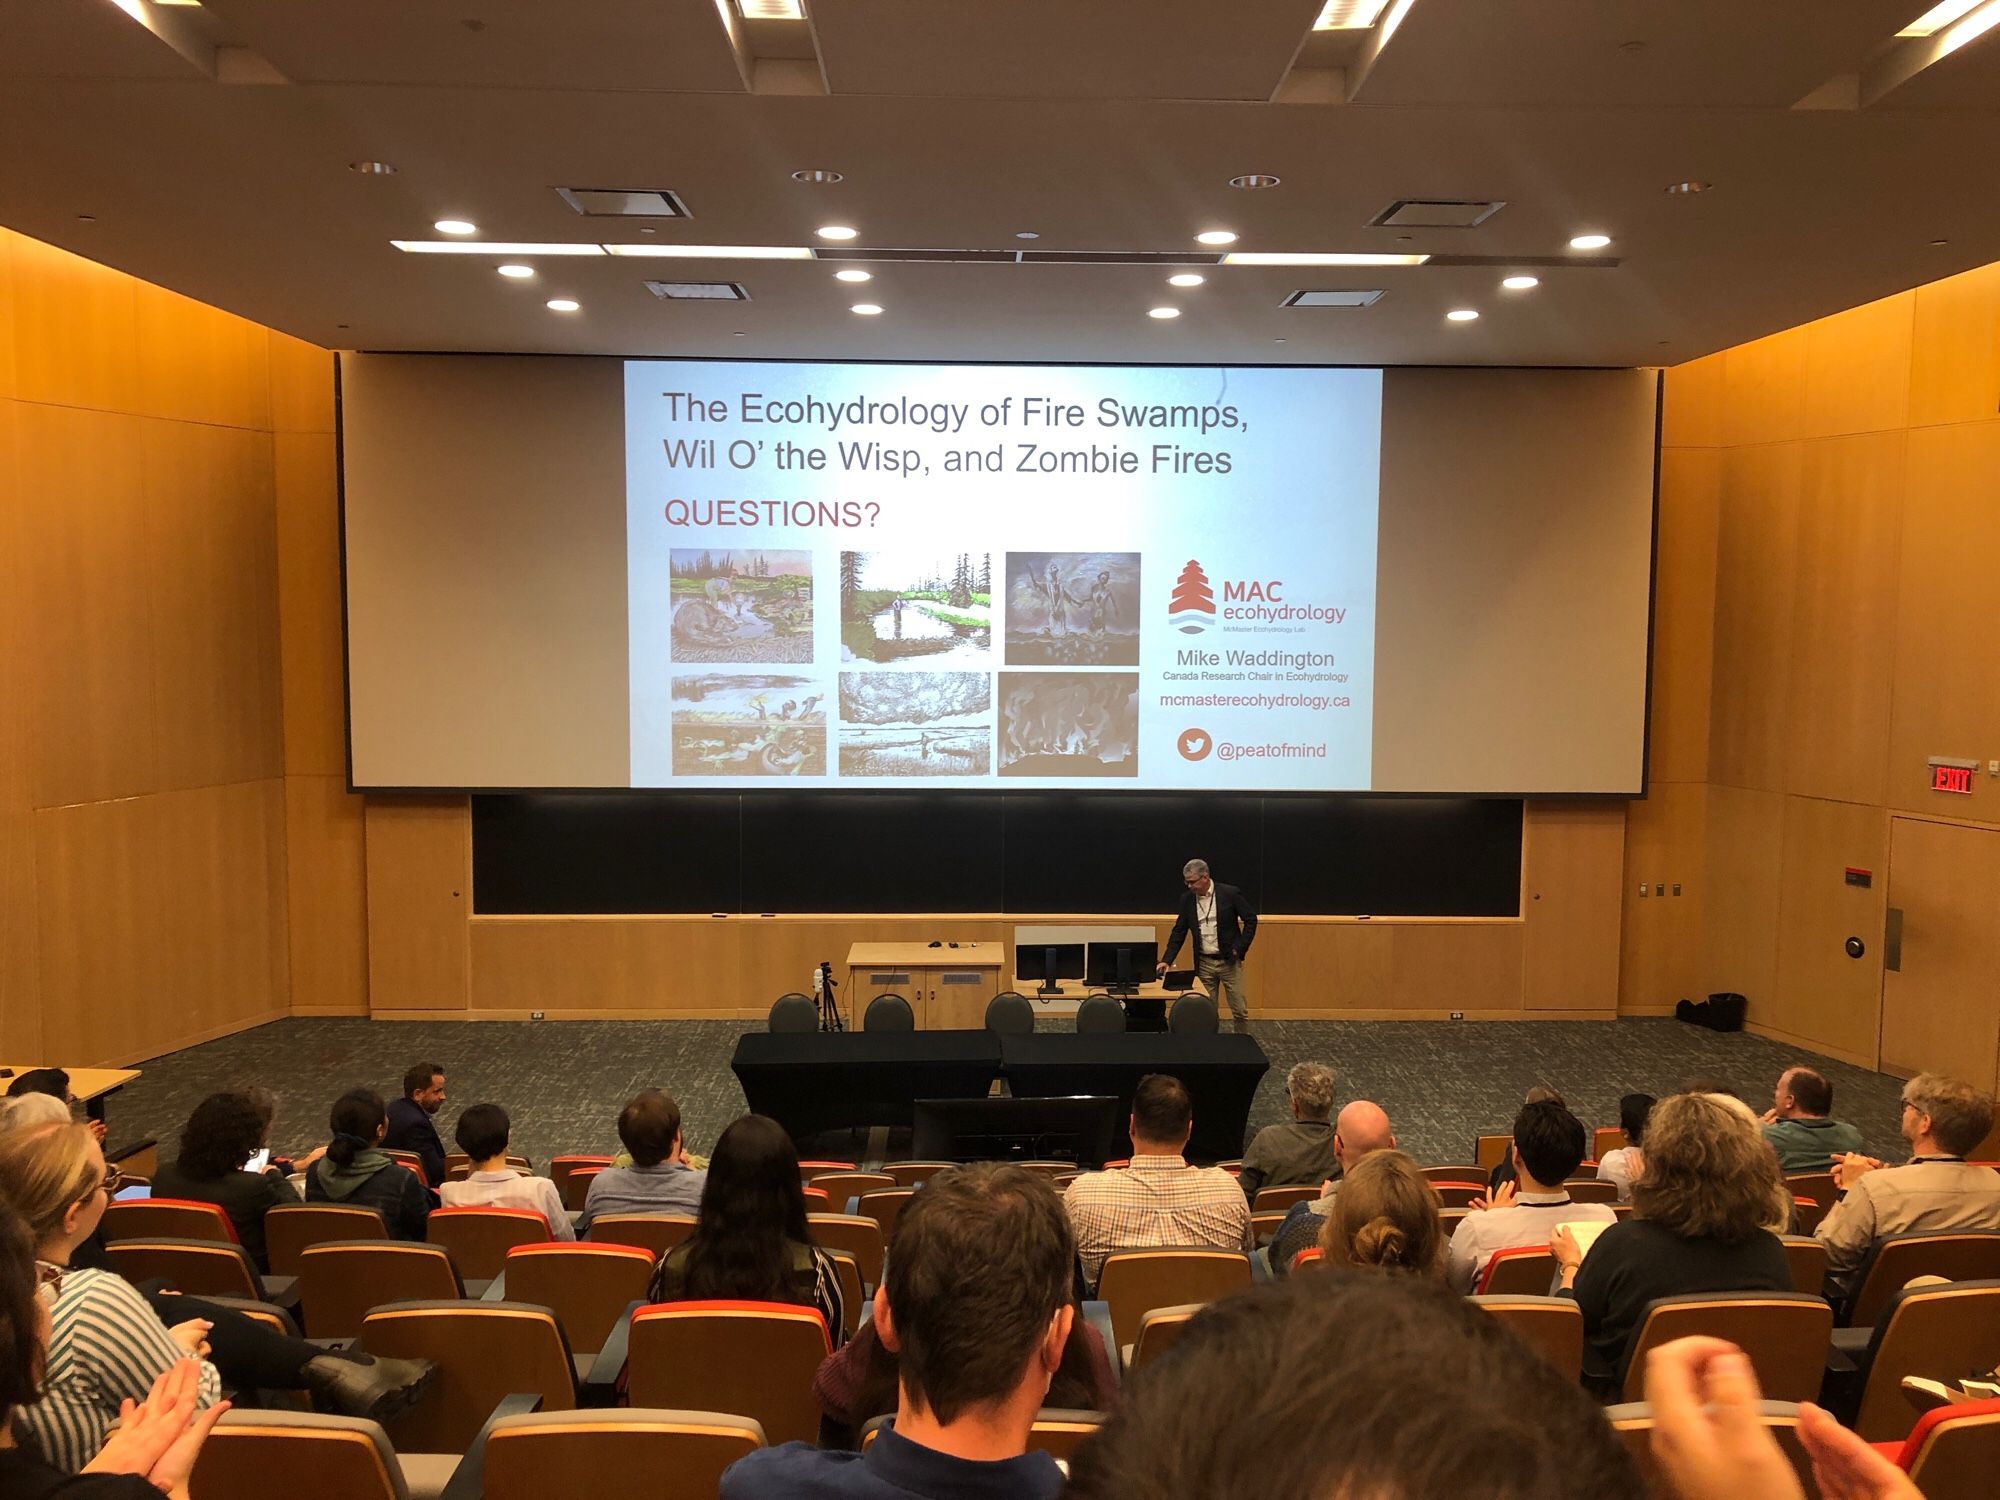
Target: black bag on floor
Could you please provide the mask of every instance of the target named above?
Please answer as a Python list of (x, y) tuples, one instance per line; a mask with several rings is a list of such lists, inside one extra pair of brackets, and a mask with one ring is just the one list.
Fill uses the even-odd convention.
[(1675, 1013), (1680, 1020), (1718, 1032), (1736, 1032), (1742, 1030), (1747, 1009), (1747, 998), (1740, 993), (1721, 992), (1712, 994), (1704, 1002), (1679, 1001)]

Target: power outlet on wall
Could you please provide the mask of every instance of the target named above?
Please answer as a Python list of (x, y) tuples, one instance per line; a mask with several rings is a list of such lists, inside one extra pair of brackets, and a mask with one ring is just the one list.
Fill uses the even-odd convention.
[(1453, 1011), (1449, 1013), (1449, 1019), (1453, 1021), (1463, 1021), (1465, 1018), (1465, 1013), (1461, 1011)]
[(545, 1012), (538, 1010), (531, 1012), (530, 1020), (537, 1021), (545, 1020)]

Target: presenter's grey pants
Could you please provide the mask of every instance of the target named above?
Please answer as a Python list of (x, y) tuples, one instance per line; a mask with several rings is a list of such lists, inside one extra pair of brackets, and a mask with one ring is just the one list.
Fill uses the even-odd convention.
[(1248, 1019), (1249, 1007), (1241, 962), (1224, 962), (1217, 957), (1202, 955), (1196, 959), (1196, 976), (1213, 1001), (1226, 998), (1234, 1021), (1241, 1022)]

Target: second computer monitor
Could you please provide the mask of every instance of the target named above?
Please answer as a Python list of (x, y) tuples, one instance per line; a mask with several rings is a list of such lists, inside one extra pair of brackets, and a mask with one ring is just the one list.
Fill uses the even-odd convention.
[(1086, 959), (1086, 982), (1090, 987), (1129, 991), (1156, 978), (1158, 955), (1157, 941), (1095, 941), (1089, 944)]
[(1081, 979), (1085, 976), (1086, 945), (1082, 943), (1047, 945), (1017, 945), (1015, 956), (1015, 977), (1017, 981), (1038, 981), (1040, 993), (1053, 993), (1060, 979)]

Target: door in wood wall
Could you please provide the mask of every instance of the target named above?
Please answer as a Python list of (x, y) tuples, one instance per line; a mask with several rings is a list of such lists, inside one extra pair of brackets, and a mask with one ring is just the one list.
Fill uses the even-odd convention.
[(2000, 1061), (2000, 831), (1895, 816), (1891, 821), (1885, 969), (1880, 1036), (1881, 1069), (1904, 1076), (1927, 1070), (1942, 1072), (1990, 1090), (1996, 1085), (1996, 1061)]

